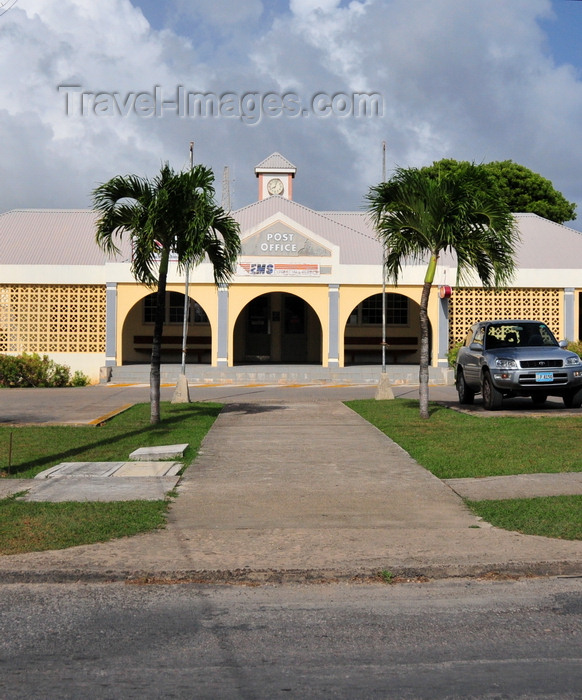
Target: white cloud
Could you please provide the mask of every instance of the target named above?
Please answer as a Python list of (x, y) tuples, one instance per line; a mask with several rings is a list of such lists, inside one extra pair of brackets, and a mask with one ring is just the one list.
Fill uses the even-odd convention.
[[(261, 40), (253, 56), (259, 66), (261, 53), (268, 55), (273, 76), (280, 75), (280, 85), (289, 79), (290, 66), (301, 65), (302, 85), (309, 89), (379, 90), (384, 95), (385, 115), (384, 120), (338, 122), (328, 138), (320, 141), (312, 158), (330, 159), (337, 155), (337, 134), (358, 165), (355, 171), (361, 188), (378, 175), (381, 141), (385, 139), (393, 162), (402, 165), (420, 165), (448, 155), (477, 161), (510, 158), (538, 170), (559, 184), (563, 175), (576, 167), (575, 152), (566, 153), (581, 137), (575, 134), (582, 115), (582, 86), (573, 70), (556, 67), (548, 55), (546, 42), (537, 20), (549, 14), (552, 5), (546, 0), (514, 0), (510, 3), (473, 0), (407, 0), (355, 2), (344, 8), (337, 2), (298, 0), (290, 4), (294, 15), (291, 23), (281, 21)], [(275, 50), (289, 35), (285, 52)], [(582, 192), (570, 190), (568, 195), (582, 200)], [(550, 156), (557, 148), (561, 153), (561, 159)]]
[[(372, 0), (297, 0), (190, 2), (174, 0), (165, 6), (167, 17), (185, 19), (170, 29), (154, 30), (147, 21), (149, 3), (143, 1), (144, 13), (128, 0), (61, 0), (51, 3), (21, 0), (0, 18), (0, 128), (8, 140), (0, 167), (0, 212), (14, 206), (86, 206), (93, 186), (121, 171), (153, 175), (165, 159), (178, 168), (187, 163), (189, 141), (195, 140), (195, 157), (213, 167), (220, 181), (224, 164), (232, 166), (234, 205), (241, 206), (257, 197), (252, 166), (276, 149), (299, 166), (294, 195), (307, 205), (324, 208), (359, 207), (369, 186), (380, 178), (382, 140), (387, 141), (389, 165), (420, 165), (445, 156), (480, 161), (510, 158), (542, 173), (582, 206), (578, 155), (581, 146), (582, 84), (574, 68), (554, 65), (538, 21), (552, 12), (550, 0)], [(378, 92), (384, 97), (382, 118), (264, 116), (254, 127), (228, 117), (206, 119), (179, 117), (166, 110), (163, 117), (67, 116), (61, 84), (78, 85), (88, 92), (118, 93), (120, 101), (160, 85), (165, 99), (172, 100), (178, 85), (192, 91), (245, 92), (295, 91), (306, 104), (314, 93)]]

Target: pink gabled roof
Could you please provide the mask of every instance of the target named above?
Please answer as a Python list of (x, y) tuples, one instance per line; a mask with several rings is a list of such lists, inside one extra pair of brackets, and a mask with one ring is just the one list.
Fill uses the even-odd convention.
[[(108, 261), (129, 262), (131, 255), (130, 240), (115, 241), (123, 253), (115, 258), (109, 258), (95, 243), (97, 214), (91, 210), (20, 209), (0, 214), (0, 265), (103, 265)], [(382, 246), (377, 238), (371, 221), (366, 211), (315, 211), (293, 201), (279, 196), (272, 196), (232, 212), (233, 217), (239, 222), (242, 236), (279, 214), (334, 245), (339, 247), (341, 264), (380, 265), (382, 260)], [(517, 247), (516, 262), (518, 269), (556, 270), (567, 269), (582, 269), (582, 233), (574, 229), (555, 223), (533, 214), (516, 214), (521, 239)], [(442, 266), (456, 267), (455, 256), (444, 252), (439, 261)]]
[[(91, 210), (63, 210), (32, 209), (28, 210), (14, 210), (0, 214), (0, 264), (11, 265), (102, 265), (112, 259), (98, 247), (95, 241), (97, 214)], [(124, 241), (123, 245), (117, 244), (122, 250), (122, 255), (115, 258), (120, 261), (130, 259), (130, 241)]]
[(255, 168), (255, 172), (258, 176), (258, 172), (269, 171), (279, 171), (296, 173), (297, 168), (292, 163), (278, 152), (274, 152), (258, 164)]
[(320, 214), (329, 218), (335, 222), (354, 229), (367, 236), (376, 237), (376, 233), (371, 216), (364, 210), (362, 211), (321, 211)]
[(582, 268), (582, 233), (576, 230), (530, 213), (520, 213), (515, 215), (518, 224), (521, 240), (517, 247), (516, 266), (521, 269), (571, 269)]
[[(382, 264), (382, 247), (372, 227), (361, 220), (366, 217), (365, 213), (347, 212), (347, 217), (344, 222), (341, 216), (329, 216), (328, 212), (320, 213), (280, 196), (272, 196), (232, 212), (233, 217), (239, 222), (242, 238), (251, 229), (258, 226), (264, 221), (280, 213), (317, 235), (329, 241), (340, 248), (340, 263), (345, 264)], [(342, 215), (342, 211), (333, 214)]]

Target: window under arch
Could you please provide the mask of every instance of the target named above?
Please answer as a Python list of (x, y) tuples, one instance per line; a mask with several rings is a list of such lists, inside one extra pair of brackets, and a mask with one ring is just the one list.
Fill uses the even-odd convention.
[[(382, 294), (380, 293), (369, 297), (356, 306), (350, 315), (348, 322), (349, 325), (382, 325)], [(395, 293), (386, 293), (386, 321), (387, 325), (400, 326), (405, 326), (409, 324), (409, 300), (406, 296)]]

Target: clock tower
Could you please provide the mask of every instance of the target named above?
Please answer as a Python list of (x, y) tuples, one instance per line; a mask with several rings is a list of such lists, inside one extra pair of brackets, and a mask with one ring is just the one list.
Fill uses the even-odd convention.
[(292, 199), (292, 181), (295, 176), (297, 168), (280, 154), (276, 151), (265, 159), (255, 167), (255, 173), (258, 180), (258, 197), (259, 201), (272, 196), (281, 196), (290, 200)]

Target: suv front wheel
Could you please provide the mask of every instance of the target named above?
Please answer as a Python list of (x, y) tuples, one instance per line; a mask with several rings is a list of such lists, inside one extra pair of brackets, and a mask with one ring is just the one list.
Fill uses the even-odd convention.
[(482, 381), (482, 391), (483, 403), (486, 410), (498, 410), (502, 404), (502, 394), (494, 385), (489, 372), (485, 372)]
[(582, 388), (577, 390), (571, 391), (563, 396), (563, 401), (566, 408), (580, 408), (582, 405)]

